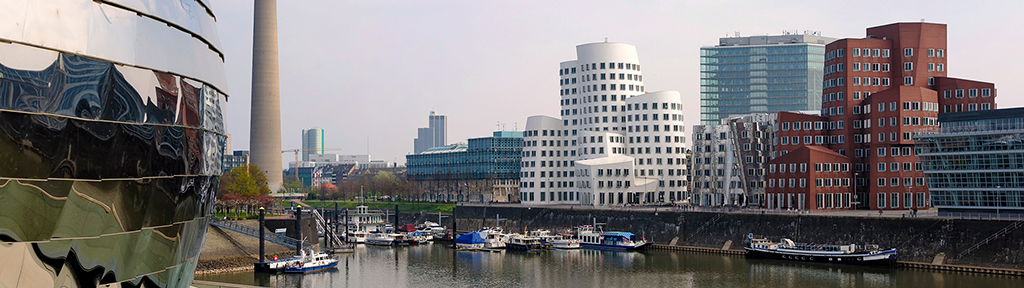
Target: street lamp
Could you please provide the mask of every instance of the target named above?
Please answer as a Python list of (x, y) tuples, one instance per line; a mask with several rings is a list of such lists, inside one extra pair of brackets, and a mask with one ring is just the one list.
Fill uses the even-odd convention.
[(853, 179), (853, 183), (854, 193), (853, 192), (854, 201), (853, 205), (854, 207), (854, 211), (856, 211), (857, 207), (860, 203), (858, 200), (857, 185), (858, 185), (857, 180), (857, 176), (860, 174), (855, 172), (854, 175)]

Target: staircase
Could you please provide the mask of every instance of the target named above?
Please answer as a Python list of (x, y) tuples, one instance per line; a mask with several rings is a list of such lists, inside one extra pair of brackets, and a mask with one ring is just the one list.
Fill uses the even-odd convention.
[(718, 213), (716, 216), (706, 222), (693, 233), (692, 233), (688, 239), (692, 238), (703, 230), (711, 224), (715, 222), (727, 213)]
[[(215, 217), (211, 217), (210, 225), (236, 232), (253, 237), (259, 238), (259, 229), (257, 228), (221, 218)], [(268, 232), (269, 233), (265, 233), (265, 240), (267, 241), (294, 249), (299, 245), (300, 241), (290, 237)], [(303, 242), (302, 244), (305, 246), (311, 245)]]
[(312, 209), (313, 213), (316, 217), (317, 221), (318, 230), (323, 231), (325, 236), (326, 241), (331, 241), (334, 245), (334, 247), (344, 247), (348, 245), (341, 241), (337, 235), (335, 231), (337, 229), (330, 229), (333, 227), (329, 227), (327, 223), (320, 213), (316, 209)]
[(998, 238), (1003, 236), (1024, 225), (1024, 218), (1011, 224), (1003, 229), (984, 239), (973, 245), (962, 252), (958, 255), (957, 259), (961, 259), (965, 256), (981, 247), (982, 246)]

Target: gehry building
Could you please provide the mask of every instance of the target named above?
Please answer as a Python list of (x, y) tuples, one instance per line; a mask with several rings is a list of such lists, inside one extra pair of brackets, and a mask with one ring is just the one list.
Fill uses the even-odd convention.
[(605, 42), (577, 45), (577, 60), (561, 62), (559, 71), (561, 118), (545, 116), (532, 116), (528, 118), (524, 139), (519, 199), (525, 204), (575, 204), (599, 206), (674, 202), (686, 193), (686, 162), (685, 131), (680, 94), (676, 91), (646, 92), (635, 46), (626, 44)]

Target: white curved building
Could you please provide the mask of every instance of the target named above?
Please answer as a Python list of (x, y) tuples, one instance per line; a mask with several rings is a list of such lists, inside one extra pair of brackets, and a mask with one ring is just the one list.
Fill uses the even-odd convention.
[(686, 192), (685, 149), (685, 137), (680, 94), (674, 91), (646, 93), (635, 47), (626, 43), (587, 43), (576, 47), (578, 59), (560, 63), (560, 95), (561, 119), (545, 116), (533, 116), (528, 119), (525, 137), (520, 196), (524, 204), (558, 204), (613, 205), (668, 202), (678, 199)]

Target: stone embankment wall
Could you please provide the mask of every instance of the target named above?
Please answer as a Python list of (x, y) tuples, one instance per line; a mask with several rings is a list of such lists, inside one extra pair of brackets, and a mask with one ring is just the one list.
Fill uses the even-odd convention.
[(1011, 225), (1014, 221), (992, 221), (928, 218), (850, 217), (808, 215), (794, 215), (661, 211), (639, 211), (535, 208), (474, 206), (458, 206), (456, 210), (459, 231), (467, 231), (495, 225), (495, 215), (502, 217), (501, 226), (508, 231), (521, 231), (525, 229), (547, 229), (553, 232), (563, 232), (573, 227), (592, 223), (595, 217), (599, 223), (606, 223), (604, 231), (629, 231), (659, 244), (670, 244), (675, 240), (675, 245), (721, 248), (727, 241), (732, 241), (732, 249), (741, 249), (748, 232), (771, 239), (788, 238), (798, 242), (828, 244), (876, 244), (882, 247), (894, 247), (899, 250), (900, 260), (931, 263), (937, 254), (945, 253), (945, 264), (1020, 269), (1024, 269), (1024, 226), (984, 245), (960, 259), (956, 259), (959, 253), (999, 231)]

